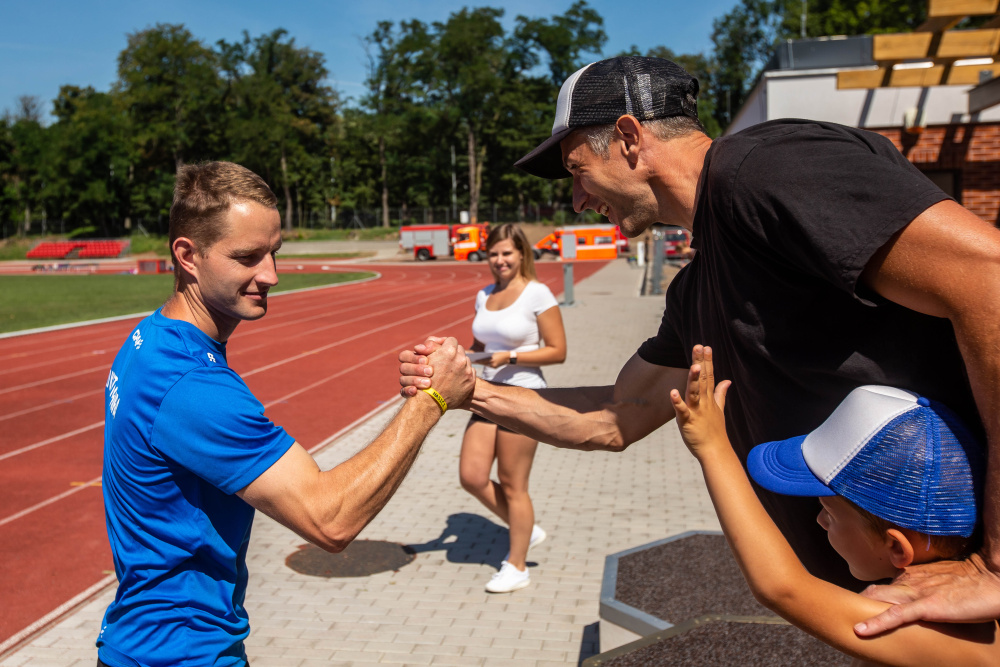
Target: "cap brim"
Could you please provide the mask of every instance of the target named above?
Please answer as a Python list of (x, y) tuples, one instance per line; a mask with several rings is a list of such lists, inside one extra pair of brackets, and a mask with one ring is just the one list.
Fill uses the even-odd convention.
[(551, 136), (529, 153), (517, 161), (514, 166), (532, 175), (548, 179), (558, 179), (567, 178), (572, 175), (564, 168), (560, 144), (561, 140), (567, 136), (574, 128), (566, 128)]
[(747, 465), (749, 474), (759, 485), (770, 491), (784, 495), (794, 496), (821, 497), (837, 495), (818, 478), (808, 467), (802, 453), (802, 444), (807, 436), (799, 436), (787, 440), (764, 443), (753, 448), (748, 455)]

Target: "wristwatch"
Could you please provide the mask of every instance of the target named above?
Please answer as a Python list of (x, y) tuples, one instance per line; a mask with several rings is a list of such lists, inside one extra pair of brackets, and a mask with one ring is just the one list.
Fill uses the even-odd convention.
[(509, 356), (509, 365), (516, 365), (517, 363), (517, 352), (515, 351), (510, 351)]

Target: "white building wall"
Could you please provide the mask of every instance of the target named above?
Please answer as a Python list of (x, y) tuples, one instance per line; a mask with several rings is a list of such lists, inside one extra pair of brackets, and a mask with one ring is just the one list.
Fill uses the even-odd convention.
[(902, 126), (905, 111), (911, 108), (922, 107), (925, 124), (938, 124), (1000, 121), (1000, 106), (989, 108), (974, 117), (967, 115), (969, 86), (951, 86), (838, 90), (836, 70), (815, 70), (811, 71), (774, 71), (765, 73), (725, 134), (729, 134), (760, 122), (781, 118), (800, 118), (833, 122), (856, 127), (873, 128)]
[(769, 120), (767, 108), (768, 86), (759, 84), (751, 91), (749, 96), (727, 129), (725, 134), (731, 134), (745, 128)]

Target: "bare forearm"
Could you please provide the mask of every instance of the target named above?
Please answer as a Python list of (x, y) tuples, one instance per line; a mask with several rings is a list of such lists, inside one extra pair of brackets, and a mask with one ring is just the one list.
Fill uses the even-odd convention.
[(517, 352), (517, 366), (539, 367), (543, 366), (564, 363), (566, 356), (565, 349), (561, 350), (550, 346), (546, 346), (535, 350), (521, 352)]
[(613, 386), (547, 389), (538, 391), (478, 381), (469, 407), (475, 412), (503, 425), (543, 442), (571, 449), (620, 451), (649, 434), (674, 417), (674, 410), (669, 399), (669, 389), (682, 385), (686, 375), (685, 370), (656, 366), (645, 362), (636, 355), (626, 363)]
[(781, 608), (784, 599), (795, 587), (793, 576), (806, 574), (805, 569), (758, 499), (735, 453), (728, 443), (718, 451), (701, 457), (700, 461), (708, 490), (732, 552), (749, 586), (757, 599), (777, 613), (784, 615), (790, 610)]
[(470, 410), (491, 420), (537, 440), (557, 446), (582, 450), (619, 449), (624, 446), (615, 414), (607, 407), (613, 396), (613, 387), (591, 387), (535, 390), (506, 385), (500, 385), (478, 380)]
[(367, 447), (350, 459), (332, 469), (322, 473), (327, 501), (323, 519), (323, 533), (345, 546), (381, 511), (402, 482), (416, 458), (423, 440), (440, 418), (440, 410), (430, 397), (423, 393), (406, 401), (383, 432)]

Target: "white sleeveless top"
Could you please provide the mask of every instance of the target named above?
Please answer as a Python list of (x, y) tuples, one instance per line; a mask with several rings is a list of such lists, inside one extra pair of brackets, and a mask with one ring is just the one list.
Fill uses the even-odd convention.
[[(538, 281), (530, 281), (515, 302), (506, 308), (495, 311), (488, 310), (485, 306), (487, 298), (493, 293), (495, 286), (491, 284), (478, 292), (475, 305), (476, 314), (472, 327), (474, 338), (483, 343), (487, 353), (509, 350), (523, 352), (539, 349), (541, 340), (537, 324), (537, 316), (553, 307), (558, 307), (558, 302), (548, 287)], [(488, 381), (537, 389), (547, 387), (540, 368), (515, 365), (505, 365), (497, 368), (479, 366), (481, 377)]]

